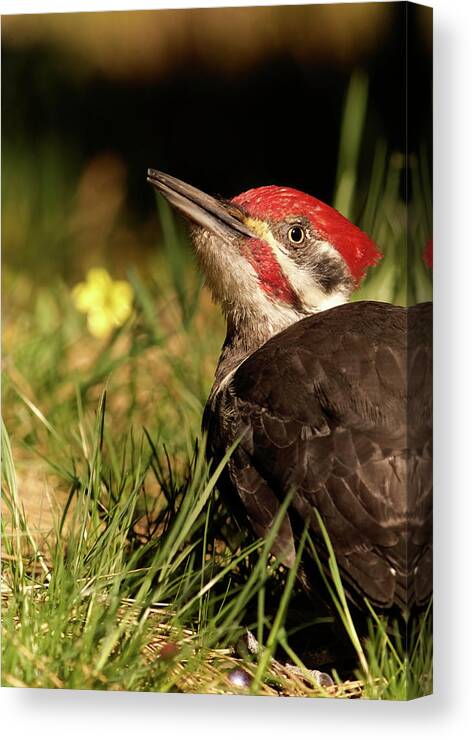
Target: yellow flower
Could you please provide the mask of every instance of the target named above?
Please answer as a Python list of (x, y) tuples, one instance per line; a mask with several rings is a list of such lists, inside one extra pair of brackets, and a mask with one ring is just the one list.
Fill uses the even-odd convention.
[(123, 325), (132, 312), (133, 292), (131, 285), (125, 281), (113, 281), (108, 272), (103, 268), (93, 268), (88, 271), (85, 282), (80, 283), (72, 289), (72, 299), (77, 310), (87, 315), (87, 323), (90, 333), (97, 338), (106, 338), (114, 328)]

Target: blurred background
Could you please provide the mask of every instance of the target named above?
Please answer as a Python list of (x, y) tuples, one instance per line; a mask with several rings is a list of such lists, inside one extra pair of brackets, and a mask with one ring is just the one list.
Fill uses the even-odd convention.
[[(356, 167), (357, 212), (347, 214), (359, 220), (371, 176), (376, 144), (382, 139), (389, 152), (405, 152), (405, 4), (361, 3), (352, 5), (324, 5), (15, 16), (2, 18), (2, 153), (3, 173), (2, 221), (4, 265), (33, 274), (35, 281), (48, 281), (54, 270), (69, 280), (78, 279), (87, 267), (105, 262), (124, 275), (130, 263), (144, 259), (158, 247), (160, 231), (153, 192), (146, 182), (146, 167), (157, 167), (212, 193), (231, 196), (256, 185), (275, 183), (300, 188), (331, 204), (335, 199), (338, 173), (338, 156), (346, 93), (354, 71), (362, 73), (367, 81), (348, 123), (355, 130), (358, 116), (362, 116), (362, 141), (356, 147), (359, 157)], [(409, 151), (418, 152), (422, 144), (430, 151), (431, 63), (431, 14), (410, 9), (410, 30), (415, 42), (410, 47), (410, 85), (416, 89), (409, 102)]]
[(300, 188), (335, 206), (375, 239), (385, 256), (357, 296), (406, 303), (431, 297), (431, 275), (421, 256), (431, 239), (431, 9), (396, 2), (188, 10), (6, 16), (2, 18), (2, 90), (3, 410), (13, 447), (21, 493), (37, 508), (47, 488), (66, 497), (80, 459), (87, 458), (87, 434), (102, 388), (108, 387), (109, 438), (119, 447), (133, 426), (164, 442), (175, 466), (184, 465), (196, 435), (224, 334), (223, 321), (201, 285), (183, 227), (145, 181), (148, 166), (160, 169), (225, 198), (259, 185), (278, 184)]

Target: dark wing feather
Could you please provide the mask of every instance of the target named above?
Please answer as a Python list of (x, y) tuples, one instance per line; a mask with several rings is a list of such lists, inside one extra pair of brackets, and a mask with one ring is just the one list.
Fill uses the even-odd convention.
[(259, 537), (268, 532), (282, 500), (291, 491), (296, 492), (273, 549), (290, 565), (295, 557), (294, 534), (300, 523), (308, 521), (315, 537), (319, 536), (314, 510), (318, 509), (325, 523), (347, 583), (378, 606), (389, 607), (395, 603), (402, 607), (426, 601), (431, 591), (431, 306), (424, 304), (406, 309), (372, 301), (343, 305), (301, 321), (271, 339), (240, 366), (230, 381), (213, 401), (214, 421), (209, 431), (213, 451), (220, 455), (236, 437), (243, 437), (229, 464), (229, 474)]

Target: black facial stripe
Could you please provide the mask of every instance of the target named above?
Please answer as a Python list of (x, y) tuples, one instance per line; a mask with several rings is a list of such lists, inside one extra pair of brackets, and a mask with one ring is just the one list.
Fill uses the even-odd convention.
[[(335, 251), (331, 254), (324, 249), (320, 249), (320, 236), (314, 232), (311, 223), (303, 216), (292, 215), (280, 222), (272, 222), (271, 229), (274, 236), (283, 247), (286, 254), (298, 267), (311, 274), (313, 278), (328, 295), (341, 288), (352, 290), (353, 282), (343, 258)], [(300, 226), (305, 231), (305, 238), (300, 245), (292, 244), (288, 236), (289, 229), (294, 226)]]
[(323, 256), (323, 258), (312, 268), (316, 275), (318, 281), (325, 292), (329, 294), (342, 286), (346, 287), (350, 287), (351, 279), (347, 275), (344, 267), (340, 259), (332, 257)]

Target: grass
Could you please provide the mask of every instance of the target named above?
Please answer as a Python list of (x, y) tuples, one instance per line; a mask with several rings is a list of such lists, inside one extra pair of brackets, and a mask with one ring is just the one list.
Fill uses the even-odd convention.
[[(430, 692), (432, 681), (431, 613), (427, 611), (415, 625), (389, 624), (372, 610), (367, 637), (357, 632), (328, 538), (329, 570), (323, 574), (333, 613), (313, 609), (310, 633), (322, 635), (327, 623), (336, 619), (355, 656), (355, 666), (347, 671), (332, 665), (335, 686), (324, 689), (312, 681), (297, 647), (296, 630), (289, 618), (298, 594), (295, 568), (287, 573), (270, 554), (271, 537), (262, 543), (240, 530), (218, 495), (218, 478), (225, 461), (212, 473), (203, 454), (200, 421), (224, 333), (223, 322), (200, 283), (180, 221), (176, 222), (164, 201), (158, 202), (164, 249), (147, 263), (130, 267), (126, 275), (135, 293), (134, 313), (104, 341), (93, 338), (72, 303), (70, 288), (58, 271), (40, 284), (20, 266), (19, 254), (4, 268), (3, 399), (5, 426), (2, 433), (3, 488), (2, 547), (2, 683), (11, 686), (128, 690), (403, 699)], [(376, 238), (386, 256), (356, 296), (402, 303), (430, 298), (432, 281), (420, 257), (430, 233), (429, 185), (424, 153), (406, 160), (380, 140), (373, 149), (368, 176), (359, 178), (359, 162), (366, 149), (364, 127), (368, 98), (367, 81), (357, 74), (348, 89), (334, 203)], [(10, 233), (25, 246), (35, 233), (19, 234), (14, 218), (15, 186), (13, 181), (4, 208), (4, 242)], [(53, 155), (54, 176), (47, 180), (48, 212), (61, 212), (61, 188), (54, 189), (62, 159)], [(257, 656), (234, 651), (249, 627), (263, 645)], [(406, 210), (400, 187), (407, 166), (411, 173), (412, 206), (408, 220), (408, 253), (406, 249)], [(41, 239), (50, 251), (44, 210), (40, 208)], [(299, 547), (320, 557), (306, 533)], [(65, 226), (61, 238), (54, 236), (61, 252), (68, 239)], [(22, 209), (29, 212), (27, 193), (22, 192)], [(243, 687), (235, 681), (235, 671), (243, 671)], [(298, 672), (285, 666), (285, 660), (298, 667)], [(35, 245), (34, 260), (43, 247)]]

